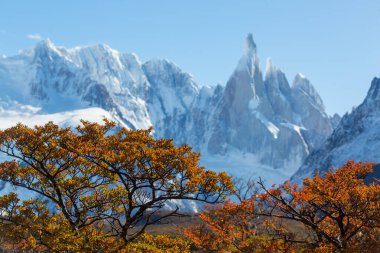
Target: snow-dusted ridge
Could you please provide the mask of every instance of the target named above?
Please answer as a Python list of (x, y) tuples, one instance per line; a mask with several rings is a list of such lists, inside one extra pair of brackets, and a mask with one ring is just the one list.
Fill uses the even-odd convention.
[(80, 118), (99, 122), (104, 117), (116, 120), (122, 125), (132, 129), (154, 127), (154, 136), (159, 137), (173, 138), (177, 144), (188, 143), (196, 150), (202, 152), (202, 163), (215, 170), (226, 169), (231, 173), (243, 177), (261, 176), (270, 183), (278, 183), (288, 178), (300, 165), (306, 156), (320, 145), (332, 133), (332, 124), (324, 109), (323, 103), (318, 94), (309, 81), (301, 74), (297, 75), (291, 87), (284, 73), (269, 60), (264, 78), (260, 66), (256, 45), (251, 34), (246, 37), (243, 54), (225, 87), (218, 85), (214, 87), (202, 86), (196, 83), (191, 75), (183, 71), (179, 66), (167, 60), (159, 59), (141, 62), (136, 54), (121, 53), (105, 45), (97, 45), (67, 49), (56, 45), (50, 40), (41, 41), (33, 49), (23, 50), (18, 56), (0, 57), (0, 128), (6, 128), (20, 121), (29, 125), (41, 124), (51, 120), (62, 125), (77, 125)]
[(336, 127), (332, 134), (321, 147), (315, 150), (307, 157), (302, 165), (292, 178), (295, 181), (300, 181), (301, 177), (311, 177), (316, 169), (321, 174), (330, 168), (337, 168), (342, 166), (347, 160), (363, 161), (367, 161), (376, 163), (380, 163), (380, 110), (380, 78), (374, 78), (366, 97), (362, 103), (350, 113), (345, 114)]

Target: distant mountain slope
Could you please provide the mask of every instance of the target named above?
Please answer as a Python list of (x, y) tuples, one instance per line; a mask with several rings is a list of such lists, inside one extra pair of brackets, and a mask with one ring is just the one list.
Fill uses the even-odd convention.
[(366, 97), (362, 103), (350, 113), (345, 114), (331, 136), (326, 141), (321, 147), (313, 152), (306, 158), (305, 162), (295, 174), (292, 178), (296, 180), (303, 177), (310, 177), (316, 169), (321, 173), (331, 167), (341, 167), (347, 160), (366, 161), (380, 163), (380, 104), (380, 78), (374, 78)]
[[(154, 136), (159, 137), (173, 138), (177, 144), (188, 143), (203, 154), (202, 163), (213, 169), (226, 169), (231, 173), (244, 177), (261, 176), (271, 182), (284, 180), (298, 168), (308, 154), (322, 143), (332, 132), (332, 122), (326, 113), (321, 98), (308, 80), (302, 75), (297, 75), (290, 87), (285, 75), (269, 61), (264, 78), (260, 68), (256, 46), (251, 35), (247, 35), (245, 49), (237, 66), (225, 87), (220, 85), (212, 87), (198, 85), (189, 74), (170, 61), (158, 59), (142, 63), (135, 54), (121, 53), (105, 45), (99, 45), (67, 49), (55, 45), (49, 40), (41, 41), (34, 48), (22, 51), (18, 56), (0, 58), (0, 86), (2, 91), (0, 95), (0, 128), (8, 127), (10, 122), (22, 121), (39, 124), (49, 118), (53, 119), (65, 117), (57, 123), (76, 124), (78, 120), (70, 121), (70, 117), (86, 117), (89, 109), (94, 107), (103, 108), (97, 112), (101, 115), (115, 119), (122, 125), (132, 129), (154, 127)], [(17, 117), (29, 110), (30, 117)], [(12, 112), (16, 115), (12, 120), (7, 118)]]

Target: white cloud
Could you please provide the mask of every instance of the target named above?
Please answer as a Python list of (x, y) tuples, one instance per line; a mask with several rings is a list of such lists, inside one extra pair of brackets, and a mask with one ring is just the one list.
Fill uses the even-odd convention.
[(40, 34), (36, 33), (34, 34), (28, 34), (26, 37), (29, 39), (34, 40), (38, 40), (36, 41), (42, 40), (42, 36)]

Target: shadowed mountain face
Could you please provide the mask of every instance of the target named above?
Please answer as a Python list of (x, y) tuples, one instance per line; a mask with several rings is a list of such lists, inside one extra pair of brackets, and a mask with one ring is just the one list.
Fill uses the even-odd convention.
[(321, 147), (313, 152), (308, 156), (303, 164), (293, 177), (294, 180), (311, 175), (316, 170), (322, 172), (332, 167), (334, 168), (342, 166), (348, 160), (363, 161), (367, 161), (376, 163), (380, 163), (380, 131), (379, 127), (380, 123), (380, 78), (374, 78), (371, 84), (371, 86), (363, 103), (356, 108), (350, 113), (343, 116), (339, 123), (332, 134)]
[[(2, 91), (0, 95), (1, 109), (0, 117), (11, 110), (16, 114), (25, 113), (26, 108), (38, 108), (28, 115), (50, 114), (92, 107), (100, 107), (106, 111), (121, 124), (132, 129), (154, 127), (154, 136), (159, 137), (173, 138), (177, 144), (188, 143), (204, 155), (204, 161), (218, 160), (227, 165), (231, 173), (245, 176), (257, 172), (265, 178), (267, 170), (282, 171), (281, 180), (298, 168), (308, 154), (317, 148), (332, 133), (332, 124), (324, 109), (323, 102), (310, 82), (299, 73), (291, 86), (284, 73), (268, 61), (265, 74), (261, 71), (257, 52), (257, 48), (251, 34), (245, 39), (245, 48), (242, 56), (226, 85), (211, 87), (198, 85), (189, 74), (183, 71), (175, 64), (166, 60), (153, 60), (142, 63), (136, 55), (118, 52), (105, 45), (100, 45), (68, 49), (56, 46), (51, 41), (46, 40), (16, 56), (0, 58), (0, 84)], [(244, 162), (244, 167), (238, 162), (231, 165), (227, 163), (231, 157)]]

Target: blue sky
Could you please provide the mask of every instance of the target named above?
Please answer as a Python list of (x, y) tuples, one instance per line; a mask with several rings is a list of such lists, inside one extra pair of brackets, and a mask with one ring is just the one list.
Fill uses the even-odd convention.
[(41, 38), (49, 38), (56, 44), (68, 47), (101, 43), (105, 43), (120, 51), (127, 52), (135, 52), (143, 61), (153, 58), (166, 58), (178, 64), (184, 71), (192, 73), (196, 81), (203, 85), (208, 84), (225, 83), (235, 67), (243, 51), (243, 41), (247, 33), (253, 33), (263, 68), (267, 57), (271, 57), (274, 64), (285, 72), (290, 82), (298, 71), (309, 78), (321, 95), (325, 103), (328, 113), (344, 113), (362, 101), (374, 76), (380, 76), (380, 0), (287, 0), (136, 0), (132, 1), (112, 0), (74, 0), (56, 1), (2, 0), (0, 4), (0, 54), (11, 55), (17, 54), (19, 49), (31, 47)]

